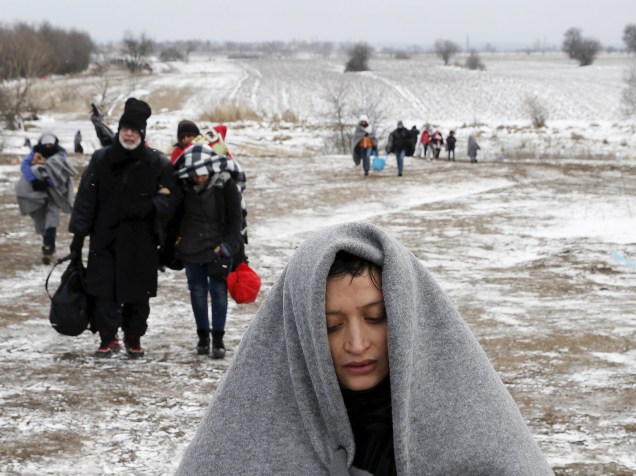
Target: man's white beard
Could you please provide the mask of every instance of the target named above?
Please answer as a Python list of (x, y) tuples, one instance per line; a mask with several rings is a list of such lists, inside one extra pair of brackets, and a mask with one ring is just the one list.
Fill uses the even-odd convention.
[(127, 150), (133, 150), (137, 148), (141, 143), (141, 137), (132, 144), (127, 144), (120, 135), (119, 137), (119, 141), (122, 147)]

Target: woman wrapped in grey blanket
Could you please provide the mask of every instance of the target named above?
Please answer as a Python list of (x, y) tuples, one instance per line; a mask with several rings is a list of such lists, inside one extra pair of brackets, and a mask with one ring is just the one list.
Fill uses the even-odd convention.
[(369, 223), (349, 223), (328, 228), (315, 234), (300, 246), (269, 293), (246, 332), (230, 366), (180, 464), (177, 474), (301, 474), (306, 475), (389, 474), (473, 474), (542, 475), (553, 474), (503, 383), (460, 315), (421, 262), (391, 235)]

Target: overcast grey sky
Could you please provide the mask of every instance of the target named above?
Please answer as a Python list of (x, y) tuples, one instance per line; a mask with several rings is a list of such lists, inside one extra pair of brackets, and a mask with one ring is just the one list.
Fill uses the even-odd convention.
[(538, 41), (560, 46), (565, 31), (571, 27), (581, 28), (585, 37), (593, 37), (605, 45), (622, 46), (622, 32), (627, 23), (636, 23), (636, 0), (444, 0), (438, 1), (416, 0), (223, 0), (0, 0), (0, 20), (7, 25), (17, 20), (38, 24), (46, 20), (56, 26), (85, 30), (96, 41), (119, 41), (127, 30), (136, 35), (144, 33), (155, 40), (188, 39), (247, 41), (287, 40), (352, 41), (366, 41), (372, 44), (419, 45), (428, 47), (438, 38), (450, 39), (465, 47), (468, 38), (472, 47), (489, 43), (501, 48), (530, 46)]

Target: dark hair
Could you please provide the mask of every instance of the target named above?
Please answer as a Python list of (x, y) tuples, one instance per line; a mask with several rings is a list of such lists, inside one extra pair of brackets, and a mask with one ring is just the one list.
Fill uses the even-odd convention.
[(328, 278), (350, 275), (352, 279), (367, 273), (370, 277), (375, 287), (381, 290), (381, 285), (378, 283), (382, 273), (382, 268), (374, 263), (365, 259), (352, 254), (346, 251), (341, 250), (336, 253), (334, 261), (328, 273)]

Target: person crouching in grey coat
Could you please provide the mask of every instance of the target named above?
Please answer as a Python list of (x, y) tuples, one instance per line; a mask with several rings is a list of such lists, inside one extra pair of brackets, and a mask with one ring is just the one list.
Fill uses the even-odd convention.
[(21, 214), (30, 216), (34, 221), (36, 232), (42, 236), (42, 262), (46, 265), (51, 263), (56, 249), (56, 236), (60, 218), (60, 211), (70, 214), (74, 193), (74, 184), (72, 178), (77, 173), (68, 160), (66, 150), (60, 146), (58, 138), (52, 132), (44, 132), (37, 143), (22, 161), (21, 168), (22, 175), (16, 186), (16, 195)]

